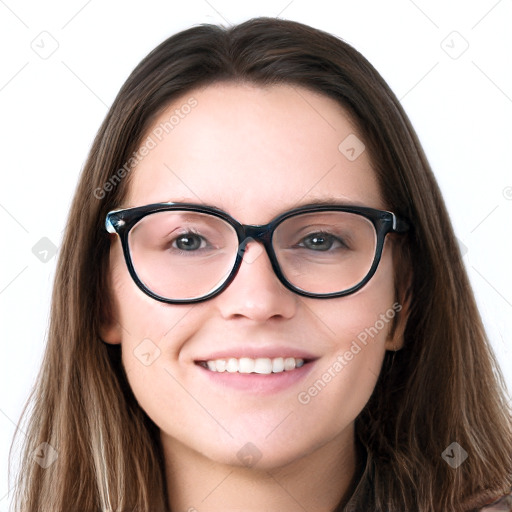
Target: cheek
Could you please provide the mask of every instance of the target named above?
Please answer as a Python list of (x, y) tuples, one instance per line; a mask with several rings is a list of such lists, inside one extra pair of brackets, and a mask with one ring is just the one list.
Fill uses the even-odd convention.
[(376, 384), (386, 349), (386, 343), (395, 317), (401, 306), (396, 302), (392, 261), (389, 248), (386, 248), (377, 272), (370, 282), (356, 294), (318, 304), (311, 302), (310, 306), (316, 317), (320, 318), (325, 329), (330, 335), (324, 338), (326, 355), (298, 397), (300, 403), (314, 408), (316, 414), (330, 417), (333, 421), (333, 428), (354, 419), (367, 402)]
[[(357, 354), (369, 355), (375, 351), (382, 352), (384, 342), (387, 338), (397, 312), (402, 307), (396, 301), (393, 266), (390, 245), (386, 243), (379, 266), (375, 274), (366, 286), (354, 294), (341, 298), (322, 301), (310, 301), (308, 306), (324, 327), (325, 338), (330, 349), (343, 352), (350, 349), (353, 345), (358, 344), (362, 347), (368, 347), (368, 350), (362, 350)], [(358, 352), (356, 347), (353, 352)]]
[(184, 377), (180, 367), (175, 364), (184, 343), (192, 335), (203, 320), (203, 308), (199, 305), (188, 305), (176, 306), (158, 302), (146, 295), (135, 285), (124, 263), (113, 269), (114, 289), (121, 328), (122, 361), (129, 385), (139, 405), (158, 426), (170, 431), (177, 429), (174, 423), (176, 417), (173, 413), (192, 409), (196, 415), (201, 412), (194, 409), (194, 405), (184, 390), (183, 385)]
[(136, 285), (130, 275), (122, 255), (119, 243), (111, 251), (111, 263), (113, 296), (115, 307), (115, 322), (119, 324), (121, 333), (122, 357), (124, 367), (130, 382), (135, 391), (151, 379), (162, 365), (164, 360), (173, 359), (177, 357), (183, 343), (194, 331), (200, 321), (197, 317), (202, 315), (205, 308), (198, 304), (194, 305), (171, 305), (159, 302), (144, 294)]

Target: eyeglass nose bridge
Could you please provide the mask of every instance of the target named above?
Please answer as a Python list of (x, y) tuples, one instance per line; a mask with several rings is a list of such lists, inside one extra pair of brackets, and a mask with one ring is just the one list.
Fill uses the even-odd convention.
[(240, 258), (243, 258), (248, 244), (252, 241), (260, 242), (267, 254), (271, 262), (274, 264), (275, 256), (274, 257), (271, 241), (273, 229), (271, 225), (242, 225), (238, 233), (239, 241), (239, 247), (238, 251)]

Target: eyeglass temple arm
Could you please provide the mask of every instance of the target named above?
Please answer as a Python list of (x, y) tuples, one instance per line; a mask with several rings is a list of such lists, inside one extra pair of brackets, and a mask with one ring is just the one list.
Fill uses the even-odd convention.
[(394, 214), (393, 215), (393, 231), (398, 233), (402, 233), (407, 232), (410, 228), (410, 224), (406, 219), (398, 217)]

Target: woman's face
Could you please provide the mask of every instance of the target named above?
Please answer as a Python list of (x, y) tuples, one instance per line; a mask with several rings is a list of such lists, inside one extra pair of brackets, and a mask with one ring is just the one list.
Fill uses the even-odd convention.
[[(330, 447), (335, 449), (353, 441), (353, 422), (370, 397), (376, 382), (386, 349), (391, 347), (390, 330), (396, 310), (391, 241), (387, 238), (379, 268), (371, 281), (356, 294), (334, 299), (303, 298), (284, 287), (274, 273), (267, 255), (258, 243), (251, 243), (237, 276), (223, 293), (205, 302), (189, 305), (170, 305), (154, 301), (136, 286), (127, 270), (118, 237), (112, 239), (110, 270), (114, 317), (111, 324), (103, 326), (102, 335), (105, 342), (122, 344), (122, 358), (130, 385), (140, 405), (161, 430), (162, 441), (167, 450), (185, 451), (223, 463), (273, 468)], [(196, 90), (175, 102), (157, 119), (145, 138), (147, 153), (135, 169), (123, 208), (161, 202), (187, 202), (217, 206), (243, 224), (264, 224), (281, 213), (301, 205), (327, 201), (385, 209), (374, 171), (352, 124), (339, 105), (330, 99), (302, 88), (281, 85), (265, 88), (227, 83)], [(243, 357), (262, 358), (293, 357), (307, 359), (301, 368), (270, 374), (246, 374), (210, 371), (198, 362)]]

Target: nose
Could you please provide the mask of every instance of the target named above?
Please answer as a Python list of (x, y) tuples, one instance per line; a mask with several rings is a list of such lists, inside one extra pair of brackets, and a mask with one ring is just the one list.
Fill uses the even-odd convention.
[(253, 240), (247, 244), (239, 271), (231, 283), (216, 299), (217, 304), (224, 318), (245, 318), (257, 322), (264, 322), (271, 319), (289, 319), (295, 315), (299, 297), (284, 286), (275, 274), (268, 256), (261, 243)]

